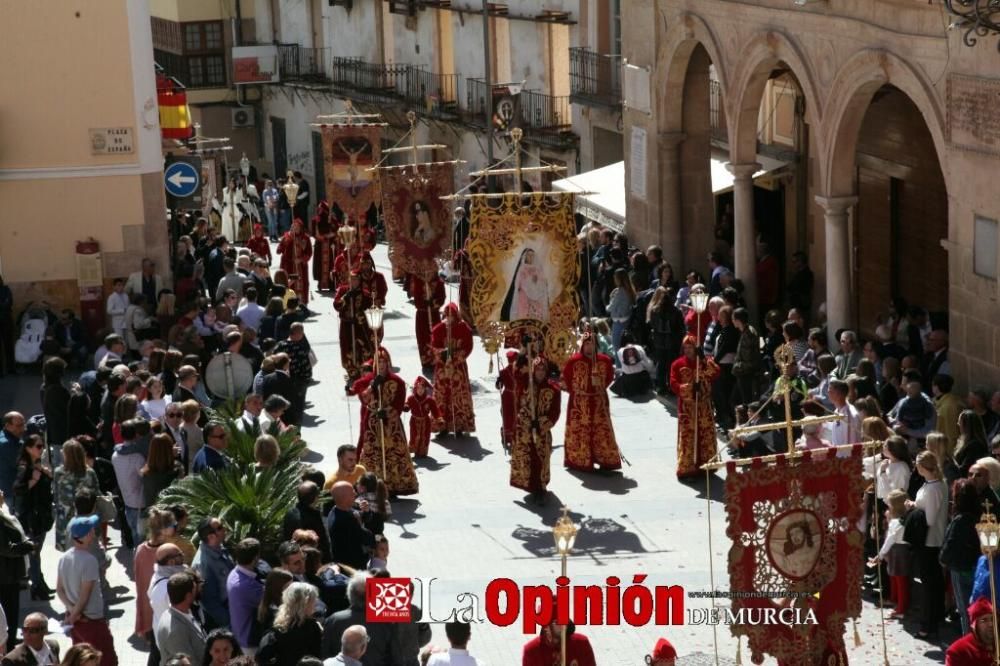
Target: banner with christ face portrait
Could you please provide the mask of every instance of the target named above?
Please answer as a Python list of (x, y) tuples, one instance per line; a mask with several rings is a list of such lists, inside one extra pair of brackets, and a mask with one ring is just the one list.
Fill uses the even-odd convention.
[(380, 203), (379, 186), (377, 172), (370, 169), (378, 163), (381, 157), (382, 124), (338, 124), (321, 126), (324, 155), (324, 167), (327, 199), (331, 204), (335, 204), (353, 220), (362, 219), (373, 203)]
[(519, 330), (537, 333), (544, 342), (545, 354), (558, 363), (576, 350), (575, 324), (580, 312), (576, 287), (579, 276), (572, 193), (519, 195), (509, 193), (501, 199), (474, 198), (472, 202), (469, 253), (474, 275), (471, 297), (472, 316), (489, 353), (497, 352), (507, 332)]
[(452, 222), (450, 201), (440, 198), (452, 193), (455, 162), (438, 162), (414, 165), (383, 167), (379, 169), (383, 214), (389, 246), (389, 257), (395, 271), (416, 275), (425, 281), (439, 271), (438, 261), (452, 258)]
[(748, 618), (768, 612), (792, 609), (784, 615), (798, 619), (798, 623), (734, 624), (729, 627), (734, 635), (747, 637), (753, 663), (761, 663), (767, 653), (782, 663), (797, 666), (832, 663), (845, 654), (844, 635), (847, 619), (861, 616), (860, 577), (863, 566), (863, 535), (859, 528), (865, 484), (862, 477), (862, 447), (858, 444), (847, 457), (826, 456), (814, 459), (810, 451), (794, 462), (780, 454), (773, 463), (757, 463), (744, 467), (728, 464), (725, 492), (728, 518), (727, 533), (733, 543), (728, 554), (732, 613)]

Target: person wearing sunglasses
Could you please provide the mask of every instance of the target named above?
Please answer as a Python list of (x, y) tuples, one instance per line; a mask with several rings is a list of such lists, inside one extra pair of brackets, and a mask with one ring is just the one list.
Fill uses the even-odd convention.
[(198, 452), (192, 464), (192, 472), (197, 474), (207, 469), (223, 469), (230, 464), (229, 458), (225, 455), (225, 451), (228, 446), (228, 435), (225, 425), (218, 421), (211, 421), (204, 428), (205, 445)]
[(25, 617), (22, 627), (23, 641), (20, 645), (5, 656), (3, 663), (10, 666), (54, 666), (59, 664), (60, 649), (57, 641), (46, 637), (48, 633), (48, 617), (40, 612), (33, 612)]

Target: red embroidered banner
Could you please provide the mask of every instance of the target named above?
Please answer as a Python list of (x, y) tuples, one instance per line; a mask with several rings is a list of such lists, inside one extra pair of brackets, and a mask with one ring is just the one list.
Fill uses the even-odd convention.
[(368, 171), (381, 160), (381, 141), (383, 126), (379, 124), (338, 124), (321, 126), (324, 155), (327, 199), (332, 204), (336, 204), (352, 221), (363, 220), (371, 205), (380, 201), (377, 171)]
[(395, 271), (416, 275), (425, 281), (439, 271), (438, 260), (451, 258), (452, 251), (452, 222), (450, 201), (440, 198), (451, 193), (454, 186), (454, 162), (437, 162), (424, 164), (380, 168), (379, 180), (382, 191), (383, 214), (389, 245), (389, 257)]
[[(815, 459), (808, 455), (793, 462), (782, 456), (773, 464), (757, 462), (748, 467), (727, 466), (726, 499), (728, 518), (727, 533), (733, 543), (728, 554), (733, 615), (746, 619), (789, 608), (800, 610), (785, 616), (799, 618), (803, 623), (756, 624), (750, 619), (731, 625), (733, 635), (747, 636), (753, 662), (761, 664), (765, 653), (774, 656), (783, 666), (811, 666), (835, 658), (832, 663), (847, 664), (843, 638), (847, 619), (861, 615), (860, 577), (863, 565), (863, 536), (858, 528), (864, 489), (861, 466), (862, 446), (855, 446), (848, 457)], [(816, 624), (804, 622), (810, 611), (815, 616)]]

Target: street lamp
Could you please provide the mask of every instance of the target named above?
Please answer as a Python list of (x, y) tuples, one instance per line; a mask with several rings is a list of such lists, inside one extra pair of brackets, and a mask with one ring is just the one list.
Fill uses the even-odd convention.
[(244, 151), (239, 162), (241, 172), (245, 179), (249, 180), (250, 170), (250, 162)]
[(294, 209), (299, 189), (299, 185), (295, 181), (294, 174), (290, 169), (286, 175), (286, 182), (282, 187), (290, 208)]
[[(365, 316), (374, 340), (374, 369), (376, 380), (380, 377), (379, 371), (380, 351), (378, 332), (382, 327), (384, 312), (383, 308), (375, 306), (365, 310)], [(378, 417), (380, 445), (382, 461), (383, 481), (388, 483), (387, 477), (386, 458), (384, 435), (384, 423), (382, 419), (382, 412), (383, 406), (381, 384), (376, 385), (378, 396)]]
[[(567, 559), (573, 548), (578, 530), (568, 514), (569, 508), (564, 505), (561, 510), (562, 514), (553, 527), (553, 535), (556, 549), (561, 558), (561, 574), (564, 578), (567, 574)], [(567, 627), (563, 624), (560, 634), (561, 666), (567, 666), (567, 656), (566, 635)]]
[(983, 505), (985, 510), (981, 517), (981, 522), (976, 524), (976, 530), (979, 536), (981, 551), (987, 559), (988, 565), (992, 605), (994, 640), (994, 664), (1000, 663), (1000, 630), (997, 625), (996, 594), (994, 575), (994, 559), (1000, 546), (1000, 527), (991, 511), (992, 505), (987, 499)]

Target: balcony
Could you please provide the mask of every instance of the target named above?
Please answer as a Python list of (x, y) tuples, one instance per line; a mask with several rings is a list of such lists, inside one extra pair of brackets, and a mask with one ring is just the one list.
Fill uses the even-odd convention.
[(281, 81), (298, 81), (323, 83), (329, 81), (325, 65), (332, 54), (332, 48), (319, 48), (303, 47), (297, 44), (277, 44)]
[[(556, 132), (569, 129), (572, 123), (569, 96), (551, 96), (537, 91), (522, 90), (518, 96), (519, 100), (515, 111), (518, 115), (513, 124), (527, 131), (545, 131)], [(486, 125), (486, 111), (493, 108), (492, 95), (483, 79), (466, 79), (466, 105), (465, 110), (468, 120), (474, 124), (481, 126)]]
[(570, 98), (573, 103), (617, 109), (622, 107), (622, 57), (613, 55), (603, 55), (583, 47), (571, 47), (570, 52)]
[(389, 104), (398, 103), (403, 100), (405, 91), (411, 90), (410, 80), (413, 66), (407, 65), (368, 63), (359, 58), (343, 57), (334, 57), (331, 78), (334, 88), (339, 89), (352, 99), (371, 104)]

